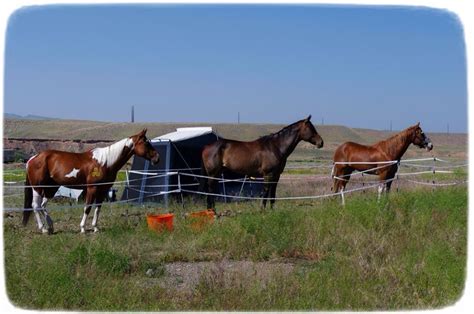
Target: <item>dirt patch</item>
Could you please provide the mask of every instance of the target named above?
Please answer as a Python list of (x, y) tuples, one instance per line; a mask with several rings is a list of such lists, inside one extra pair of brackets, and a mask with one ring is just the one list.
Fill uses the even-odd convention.
[(220, 286), (224, 288), (235, 286), (236, 282), (242, 284), (254, 281), (258, 281), (260, 285), (264, 286), (275, 276), (285, 276), (290, 274), (295, 269), (295, 264), (286, 262), (279, 262), (267, 261), (263, 262), (222, 260), (220, 261), (190, 262), (177, 262), (165, 264), (162, 269), (152, 269), (147, 271), (146, 276), (155, 276), (158, 278), (149, 278), (145, 280), (144, 284), (148, 286), (153, 285), (158, 285), (165, 289), (169, 289), (178, 290), (182, 293), (192, 293), (195, 288), (201, 283)]

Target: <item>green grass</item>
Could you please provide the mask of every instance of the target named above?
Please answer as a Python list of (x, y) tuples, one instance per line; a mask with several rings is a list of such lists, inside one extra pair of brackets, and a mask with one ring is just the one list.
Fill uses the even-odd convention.
[(467, 165), (466, 168), (458, 168), (448, 169), (453, 172), (451, 173), (445, 173), (435, 172), (435, 174), (429, 173), (422, 174), (420, 175), (420, 179), (425, 180), (432, 180), (436, 182), (445, 181), (462, 180), (466, 180), (467, 176)]
[[(341, 207), (338, 199), (307, 202), (278, 202), (275, 210), (261, 211), (255, 202), (220, 204), (218, 210), (236, 214), (218, 219), (213, 225), (200, 231), (193, 230), (182, 214), (204, 206), (188, 201), (184, 209), (176, 203), (170, 207), (176, 213), (175, 231), (157, 234), (147, 230), (144, 213), (155, 210), (150, 207), (113, 206), (103, 208), (101, 233), (82, 235), (77, 232), (81, 213), (80, 208), (51, 212), (58, 232), (52, 236), (38, 234), (31, 223), (27, 229), (19, 227), (20, 215), (4, 218), (4, 238), (6, 285), (10, 301), (21, 308), (59, 310), (131, 311), (164, 310), (387, 310), (440, 308), (453, 303), (461, 297), (465, 281), (467, 229), (467, 191), (464, 186), (434, 190), (427, 189), (391, 194), (388, 202), (376, 203), (374, 193), (348, 195), (346, 208)], [(226, 261), (283, 262), (295, 265), (289, 274), (273, 273), (265, 284), (253, 277), (236, 275), (229, 281), (222, 273), (209, 271), (188, 294), (176, 287), (147, 283), (151, 280), (156, 283), (166, 277), (165, 266), (176, 262), (196, 262), (200, 261)], [(145, 274), (149, 268), (158, 270), (152, 279)], [(126, 208), (129, 215), (123, 216)]]
[(23, 183), (25, 180), (25, 170), (23, 169), (18, 169), (16, 170), (7, 170), (7, 171), (3, 173), (3, 178), (4, 182), (19, 182)]

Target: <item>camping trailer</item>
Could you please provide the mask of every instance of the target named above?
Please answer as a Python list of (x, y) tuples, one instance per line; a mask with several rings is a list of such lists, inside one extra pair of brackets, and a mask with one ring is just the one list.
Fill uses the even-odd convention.
[[(176, 131), (151, 139), (150, 142), (160, 155), (160, 162), (155, 166), (143, 158), (135, 156), (133, 160), (131, 169), (128, 173), (126, 186), (121, 199), (139, 203), (148, 202), (161, 202), (167, 204), (171, 197), (180, 197), (191, 193), (181, 191), (179, 188), (192, 191), (202, 191), (201, 178), (197, 176), (202, 175), (201, 168), (202, 161), (201, 154), (204, 147), (218, 140), (219, 136), (215, 133), (211, 127), (187, 127), (175, 129)], [(225, 171), (221, 179), (234, 181), (219, 182), (219, 194), (230, 196), (234, 195), (258, 197), (263, 189), (263, 185), (250, 179), (238, 180), (244, 176)], [(222, 201), (228, 201), (232, 199), (224, 196), (216, 199)]]

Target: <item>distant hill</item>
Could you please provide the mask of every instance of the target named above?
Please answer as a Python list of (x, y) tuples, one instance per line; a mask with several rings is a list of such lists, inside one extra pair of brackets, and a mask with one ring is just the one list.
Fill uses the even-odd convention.
[[(174, 131), (177, 127), (210, 126), (222, 137), (246, 141), (255, 139), (261, 136), (275, 132), (281, 129), (285, 125), (277, 124), (254, 124), (172, 123), (115, 123), (95, 121), (57, 119), (53, 120), (13, 119), (5, 118), (4, 123), (4, 138), (40, 139), (89, 140), (118, 140), (136, 133), (146, 127), (148, 131), (148, 137), (153, 138)], [(395, 132), (377, 130), (353, 128), (336, 125), (315, 125), (324, 140), (325, 144), (323, 149), (317, 150), (307, 142), (299, 145), (294, 158), (298, 158), (301, 152), (304, 156), (315, 155), (330, 158), (337, 146), (347, 141), (352, 141), (364, 144), (370, 144), (386, 138)], [(440, 157), (444, 156), (459, 159), (467, 159), (467, 134), (452, 134), (427, 132), (436, 147), (433, 153)], [(412, 146), (409, 151), (409, 156), (422, 156), (427, 157), (432, 154)]]
[(4, 119), (12, 119), (19, 120), (17, 119), (32, 120), (58, 120), (58, 118), (54, 118), (36, 115), (33, 115), (29, 114), (25, 116), (9, 113), (5, 113), (4, 115)]

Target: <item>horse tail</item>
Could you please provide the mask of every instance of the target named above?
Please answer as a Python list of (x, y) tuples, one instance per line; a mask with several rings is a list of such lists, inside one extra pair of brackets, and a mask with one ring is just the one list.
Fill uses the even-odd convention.
[(26, 174), (25, 186), (24, 191), (24, 202), (23, 219), (22, 224), (23, 222), (23, 226), (26, 226), (29, 220), (29, 218), (31, 214), (33, 195), (33, 189), (30, 185), (30, 182), (29, 177), (27, 172)]

